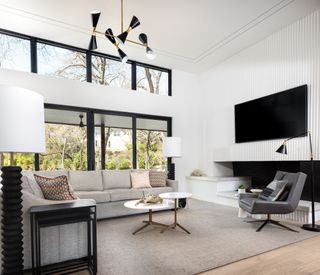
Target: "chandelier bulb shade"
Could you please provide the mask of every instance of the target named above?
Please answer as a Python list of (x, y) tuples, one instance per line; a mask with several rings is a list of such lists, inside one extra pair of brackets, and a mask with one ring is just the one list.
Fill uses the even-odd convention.
[(146, 49), (146, 54), (147, 58), (153, 60), (151, 59), (155, 59), (156, 56), (154, 52), (151, 48), (147, 46)]
[(287, 154), (287, 148), (285, 143), (283, 143), (276, 151), (277, 153), (286, 154)]
[(127, 56), (120, 48), (118, 48), (118, 52), (120, 59), (122, 63), (126, 63), (128, 61), (128, 57)]
[(93, 28), (96, 28), (99, 20), (99, 18), (101, 14), (101, 12), (99, 11), (93, 11), (92, 13), (91, 11), (92, 24)]
[(141, 33), (138, 38), (141, 43), (145, 45), (149, 44), (148, 43), (148, 39), (146, 34), (145, 33)]
[(108, 40), (113, 44), (116, 44), (116, 39), (115, 41), (114, 35), (111, 28), (109, 28), (105, 31), (105, 35)]
[(140, 24), (140, 23), (139, 19), (135, 16), (133, 16), (129, 26), (130, 29), (133, 29), (139, 26)]
[(128, 35), (128, 31), (126, 31), (122, 33), (116, 37), (117, 41), (121, 44), (124, 44), (126, 41)]
[(97, 45), (96, 36), (94, 35), (92, 35), (90, 41), (89, 46), (89, 50), (93, 50), (97, 49)]

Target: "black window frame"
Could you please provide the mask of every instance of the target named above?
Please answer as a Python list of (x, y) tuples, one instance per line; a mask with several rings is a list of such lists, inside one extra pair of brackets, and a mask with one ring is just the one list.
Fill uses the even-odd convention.
[[(83, 107), (79, 107), (67, 105), (54, 104), (48, 103), (44, 104), (45, 109), (61, 110), (66, 111), (70, 111), (82, 113), (86, 113), (87, 123), (87, 170), (95, 170), (95, 146), (94, 131), (95, 127), (94, 116), (96, 114), (109, 115), (131, 117), (132, 119), (132, 168), (135, 169), (137, 168), (137, 145), (136, 147), (137, 140), (136, 133), (137, 129), (136, 124), (137, 119), (146, 119), (166, 121), (167, 123), (167, 137), (172, 136), (172, 117), (164, 116), (153, 115), (138, 113), (107, 110), (93, 108)], [(40, 161), (39, 154), (35, 154), (35, 170), (39, 172), (40, 166)], [(171, 158), (168, 158), (168, 167), (171, 162)]]
[[(41, 43), (56, 47), (63, 48), (68, 50), (80, 52), (86, 55), (86, 82), (92, 82), (92, 55), (96, 55), (108, 59), (121, 62), (119, 57), (108, 54), (102, 53), (98, 51), (91, 51), (78, 47), (54, 41), (27, 35), (12, 31), (0, 28), (0, 34), (2, 34), (27, 40), (31, 41), (30, 42), (30, 57), (31, 55), (30, 63), (31, 73), (38, 73), (37, 43)], [(136, 71), (136, 67), (139, 66), (168, 73), (168, 96), (172, 96), (172, 70), (167, 68), (157, 66), (129, 59), (127, 63), (131, 64), (131, 89), (136, 91), (136, 82), (137, 78)]]

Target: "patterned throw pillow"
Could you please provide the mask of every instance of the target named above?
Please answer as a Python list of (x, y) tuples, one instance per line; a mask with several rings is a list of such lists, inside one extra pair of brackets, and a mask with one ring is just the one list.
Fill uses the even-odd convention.
[(40, 176), (35, 174), (34, 177), (41, 189), (45, 198), (45, 199), (52, 200), (73, 200), (78, 199), (68, 181), (67, 177), (64, 175), (53, 178), (49, 178)]
[(152, 187), (165, 187), (166, 185), (166, 179), (167, 177), (166, 172), (162, 171), (150, 170), (150, 174), (149, 175), (150, 179), (150, 183)]
[(149, 171), (145, 171), (143, 172), (131, 172), (131, 176), (132, 188), (151, 188), (149, 176)]

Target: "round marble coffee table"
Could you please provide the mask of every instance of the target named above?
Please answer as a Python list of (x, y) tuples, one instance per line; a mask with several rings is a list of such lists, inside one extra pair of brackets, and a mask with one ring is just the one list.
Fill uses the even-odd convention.
[(172, 209), (172, 204), (166, 203), (167, 202), (162, 203), (158, 203), (154, 204), (150, 203), (141, 203), (137, 204), (138, 200), (132, 200), (124, 203), (124, 206), (131, 209), (142, 210), (148, 210), (148, 220), (145, 220), (142, 222), (146, 224), (144, 225), (132, 233), (133, 235), (147, 227), (151, 225), (155, 225), (165, 227), (167, 227), (167, 225), (161, 223), (155, 222), (153, 220), (152, 216), (153, 210), (163, 210)]
[(171, 228), (176, 228), (177, 226), (179, 227), (187, 233), (190, 234), (190, 232), (178, 223), (177, 220), (178, 201), (180, 199), (186, 199), (192, 196), (192, 194), (191, 193), (181, 192), (169, 192), (167, 193), (163, 193), (159, 195), (160, 198), (165, 199), (169, 199), (174, 200), (174, 222), (170, 225), (167, 226), (167, 228), (163, 229), (161, 233), (163, 233), (166, 229)]

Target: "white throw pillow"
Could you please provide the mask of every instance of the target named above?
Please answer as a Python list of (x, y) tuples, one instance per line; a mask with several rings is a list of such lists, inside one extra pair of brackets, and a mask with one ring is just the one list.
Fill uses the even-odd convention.
[(131, 176), (132, 188), (151, 188), (149, 176), (149, 171), (145, 171), (143, 172), (131, 172)]

